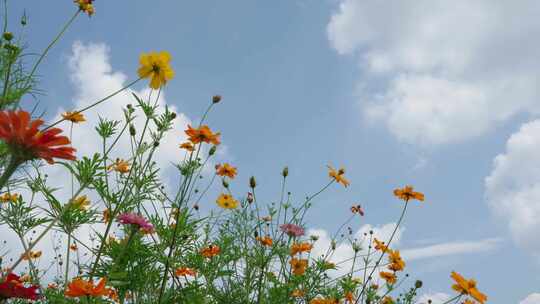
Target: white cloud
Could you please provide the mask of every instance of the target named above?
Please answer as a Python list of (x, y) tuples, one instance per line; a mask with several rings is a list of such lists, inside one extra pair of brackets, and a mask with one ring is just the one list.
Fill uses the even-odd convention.
[(360, 99), (364, 101), (364, 114), (370, 120), (384, 124), (393, 135), (403, 142), (419, 144), (424, 146), (459, 142), (484, 134), (499, 123), (521, 112), (537, 113), (540, 97), (538, 85), (540, 78), (540, 64), (535, 58), (540, 49), (540, 43), (529, 39), (530, 35), (540, 34), (540, 19), (536, 18), (540, 10), (540, 3), (532, 0), (517, 3), (506, 1), (493, 2), (486, 0), (472, 2), (465, 0), (446, 2), (428, 0), (393, 2), (369, 0), (342, 0), (337, 11), (333, 14), (327, 28), (328, 38), (338, 53), (358, 56), (362, 73)]
[(431, 294), (424, 294), (418, 298), (417, 302), (415, 303), (422, 304), (427, 304), (429, 300), (433, 301), (430, 303), (435, 304), (442, 304), (448, 300), (450, 299), (450, 295), (449, 295), (445, 293), (433, 293)]
[(520, 304), (540, 304), (540, 293), (533, 293), (528, 296), (523, 300), (518, 303)]
[(540, 127), (540, 119), (522, 125), (521, 129), (508, 139), (505, 153), (499, 155), (494, 159), (492, 172), (485, 180), (485, 192), (488, 203), (491, 208), (503, 221), (507, 222), (513, 239), (521, 246), (535, 255), (540, 256), (540, 240), (536, 237), (540, 227), (540, 172), (538, 168), (540, 164)]
[(405, 260), (412, 260), (453, 255), (469, 253), (489, 252), (497, 248), (501, 243), (502, 239), (496, 238), (483, 239), (485, 240), (462, 242), (450, 242), (437, 244), (418, 248), (406, 249), (401, 252)]

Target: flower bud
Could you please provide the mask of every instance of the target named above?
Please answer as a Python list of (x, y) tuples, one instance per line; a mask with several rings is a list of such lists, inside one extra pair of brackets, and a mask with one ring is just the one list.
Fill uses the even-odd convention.
[(229, 183), (224, 179), (222, 180), (222, 184), (224, 188), (228, 188), (229, 187)]
[(135, 125), (131, 125), (130, 123), (129, 130), (131, 136), (135, 136), (136, 134), (136, 130), (134, 126)]
[(289, 171), (287, 166), (285, 167), (284, 168), (282, 172), (282, 175), (284, 178), (288, 176)]
[(210, 156), (214, 155), (217, 149), (217, 148), (215, 145), (211, 147), (209, 151), (209, 156)]
[(10, 32), (4, 32), (3, 34), (3, 38), (7, 41), (11, 41), (13, 38), (13, 34)]
[(220, 102), (222, 98), (221, 95), (214, 95), (212, 98), (212, 102), (215, 104)]
[(254, 199), (253, 194), (250, 192), (248, 192), (247, 197), (248, 204), (249, 202), (250, 204), (253, 203)]
[(422, 287), (423, 283), (421, 280), (417, 280), (415, 283), (415, 288), (419, 289), (420, 288)]
[(251, 176), (249, 180), (249, 183), (251, 188), (255, 188), (257, 184), (254, 176)]

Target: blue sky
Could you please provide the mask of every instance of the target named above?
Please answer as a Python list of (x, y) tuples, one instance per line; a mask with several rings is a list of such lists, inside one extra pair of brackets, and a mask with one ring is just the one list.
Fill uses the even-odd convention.
[[(196, 2), (124, 0), (97, 1), (95, 17), (79, 17), (41, 67), (43, 96), (39, 96), (40, 105), (53, 117), (60, 107), (71, 108), (78, 93), (69, 64), (75, 40), (85, 45), (104, 44), (113, 70), (135, 79), (139, 53), (152, 50), (168, 50), (172, 55), (176, 78), (165, 88), (166, 100), (191, 119), (198, 119), (212, 94), (223, 94), (224, 100), (211, 115), (210, 124), (222, 132), (227, 151), (221, 156), (238, 166), (240, 173), (232, 188), (244, 189), (250, 175), (255, 175), (260, 185), (259, 196), (271, 201), (278, 197), (281, 168), (286, 165), (290, 168), (289, 188), (298, 200), (315, 191), (327, 181), (326, 165), (344, 166), (352, 183), (349, 188), (334, 187), (320, 197), (308, 220), (311, 227), (334, 231), (349, 215), (350, 204), (361, 203), (367, 215), (354, 225), (354, 230), (367, 223), (377, 226), (396, 221), (402, 205), (391, 196), (394, 188), (410, 183), (426, 194), (426, 203), (411, 207), (399, 245), (404, 250), (436, 245), (497, 239), (496, 244), (479, 252), (466, 246), (460, 253), (449, 253), (410, 261), (409, 273), (425, 281), (425, 293), (451, 293), (449, 272), (456, 270), (479, 281), (479, 287), (489, 295), (491, 303), (518, 303), (539, 290), (540, 245), (528, 239), (540, 230), (540, 197), (535, 189), (539, 185), (540, 157), (534, 153), (540, 145), (540, 128), (534, 125), (539, 102), (539, 64), (534, 62), (540, 43), (527, 40), (528, 34), (540, 32), (540, 22), (535, 20), (540, 7), (533, 1), (523, 1), (513, 7), (510, 1), (492, 2), (444, 1), (400, 1), (393, 5), (371, 0), (203, 1)], [(25, 8), (30, 22), (25, 31), (31, 53), (41, 51), (75, 10), (69, 1), (46, 1), (10, 0), (11, 17), (15, 18)], [(498, 167), (493, 158), (502, 153)], [(519, 15), (523, 22), (510, 21)], [(531, 298), (525, 304), (540, 303)], [(491, 175), (493, 180), (487, 184), (485, 178)]]

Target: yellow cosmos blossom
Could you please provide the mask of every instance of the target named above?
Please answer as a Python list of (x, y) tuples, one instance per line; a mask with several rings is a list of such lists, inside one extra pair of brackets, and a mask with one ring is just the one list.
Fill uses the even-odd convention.
[(0, 195), (0, 203), (5, 203), (10, 202), (14, 203), (18, 200), (20, 195), (16, 193), (14, 193), (12, 194), (7, 192), (2, 195)]
[(37, 259), (37, 258), (41, 257), (42, 253), (42, 251), (31, 251), (23, 255), (23, 260)]
[(130, 172), (129, 171), (129, 164), (127, 161), (120, 159), (116, 159), (116, 161), (112, 164), (107, 167), (108, 170), (113, 170), (118, 172), (122, 174)]
[(78, 123), (86, 121), (86, 120), (83, 114), (79, 112), (68, 112), (70, 111), (63, 113), (62, 116), (65, 120), (68, 120), (72, 122), (73, 123)]
[(81, 11), (88, 14), (88, 16), (92, 16), (95, 12), (95, 10), (92, 3), (94, 1), (92, 0), (74, 0), (74, 2), (77, 6), (78, 5), (80, 11)]
[(453, 289), (459, 293), (470, 296), (480, 303), (483, 304), (487, 301), (487, 296), (479, 291), (476, 286), (476, 280), (472, 279), (467, 280), (457, 272), (451, 271), (451, 278), (456, 282), (452, 286)]
[(76, 209), (83, 210), (87, 210), (90, 205), (90, 201), (85, 194), (84, 196), (80, 196), (72, 200), (71, 203)]
[(231, 196), (232, 195), (226, 194), (221, 194), (216, 201), (219, 207), (226, 209), (232, 209), (237, 208), (237, 207), (239, 204), (240, 203)]
[(195, 149), (192, 143), (190, 142), (185, 142), (179, 145), (181, 146), (178, 146), (182, 149), (184, 149), (188, 151), (193, 152)]
[(298, 253), (309, 252), (311, 251), (313, 247), (312, 244), (311, 244), (307, 242), (303, 242), (301, 243), (293, 243), (291, 247), (290, 254), (292, 256), (296, 255)]
[(164, 85), (170, 80), (174, 77), (174, 72), (170, 65), (171, 56), (167, 51), (163, 51), (161, 52), (152, 52), (145, 54), (146, 53), (141, 54), (140, 59), (140, 66), (138, 72), (139, 77), (144, 78), (150, 78), (150, 87), (153, 89), (158, 89)]
[(394, 190), (394, 195), (400, 199), (405, 200), (403, 201), (408, 201), (412, 199), (415, 199), (419, 201), (424, 201), (424, 194), (420, 192), (415, 192), (412, 186), (405, 186), (404, 188), (400, 189), (399, 188)]
[(385, 251), (389, 248), (385, 245), (385, 243), (380, 241), (376, 238), (375, 237), (373, 241), (375, 244), (375, 250), (379, 250), (383, 252), (387, 252)]
[(335, 181), (341, 184), (346, 187), (351, 184), (350, 183), (344, 176), (345, 170), (346, 169), (342, 168), (338, 169), (340, 170), (336, 170), (331, 166), (327, 166), (329, 170), (329, 177), (333, 178)]
[(402, 271), (405, 267), (405, 263), (401, 257), (400, 254), (399, 250), (388, 250), (388, 257), (390, 264), (387, 268), (395, 272), (398, 271)]

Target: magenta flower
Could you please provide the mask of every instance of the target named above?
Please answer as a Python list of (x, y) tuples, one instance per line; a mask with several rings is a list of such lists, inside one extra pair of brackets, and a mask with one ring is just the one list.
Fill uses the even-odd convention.
[(280, 226), (280, 228), (282, 231), (290, 236), (293, 236), (298, 237), (304, 235), (305, 232), (303, 228), (297, 225), (293, 224), (284, 224)]
[(154, 232), (154, 226), (143, 217), (137, 214), (133, 213), (125, 213), (120, 215), (119, 215), (117, 219), (122, 224), (128, 224), (138, 226), (138, 227), (142, 232), (146, 233), (150, 233)]

